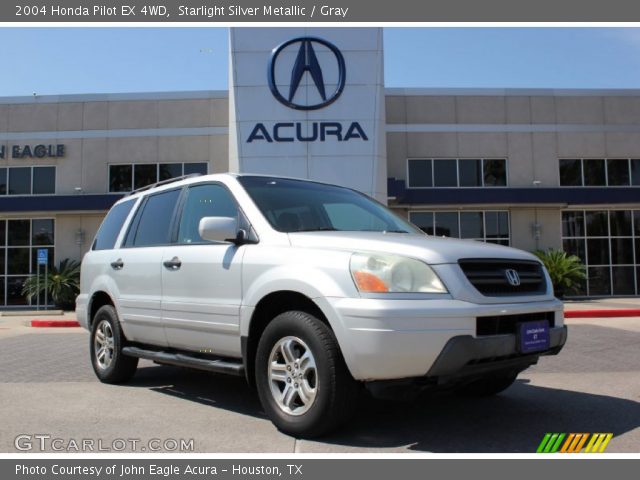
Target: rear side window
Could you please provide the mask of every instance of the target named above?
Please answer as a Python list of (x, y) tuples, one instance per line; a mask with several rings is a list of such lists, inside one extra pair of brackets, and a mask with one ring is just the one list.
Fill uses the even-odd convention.
[(101, 225), (95, 238), (92, 248), (94, 250), (104, 250), (114, 248), (116, 240), (121, 229), (135, 202), (135, 198), (115, 205), (108, 213)]
[(215, 184), (203, 184), (189, 188), (188, 193), (179, 227), (178, 240), (179, 243), (201, 243), (205, 242), (200, 236), (198, 230), (200, 220), (204, 217), (227, 217), (238, 218), (238, 208), (232, 195), (225, 187)]
[(179, 197), (181, 190), (177, 189), (149, 196), (142, 208), (141, 214), (136, 214), (136, 219), (133, 226), (135, 229), (134, 235), (129, 234), (131, 238), (127, 238), (127, 246), (140, 247), (158, 245), (164, 245), (170, 243), (171, 235), (171, 226), (174, 210)]

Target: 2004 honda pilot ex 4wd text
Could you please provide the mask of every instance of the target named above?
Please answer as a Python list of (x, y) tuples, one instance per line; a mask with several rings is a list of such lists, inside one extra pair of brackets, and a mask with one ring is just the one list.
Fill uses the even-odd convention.
[(514, 382), (518, 373), (537, 362), (539, 356), (558, 353), (567, 339), (560, 302), (554, 298), (550, 279), (543, 265), (530, 253), (497, 245), (428, 236), (369, 197), (346, 188), (303, 180), (251, 175), (221, 174), (183, 178), (139, 190), (117, 202), (108, 213), (81, 265), (81, 292), (77, 300), (77, 318), (90, 332), (91, 361), (99, 380), (109, 383), (125, 382), (134, 375), (139, 359), (245, 376), (255, 387), (266, 413), (281, 431), (300, 436), (318, 436), (336, 427), (353, 413), (362, 384), (377, 396), (412, 389), (450, 389), (469, 395), (488, 395), (502, 391)]

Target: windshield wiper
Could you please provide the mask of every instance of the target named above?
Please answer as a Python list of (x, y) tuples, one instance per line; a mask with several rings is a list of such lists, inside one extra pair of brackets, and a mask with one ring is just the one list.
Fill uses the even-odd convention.
[(337, 231), (337, 229), (336, 228), (328, 227), (319, 227), (315, 228), (308, 228), (304, 229), (294, 230), (288, 233), (306, 232), (317, 231)]

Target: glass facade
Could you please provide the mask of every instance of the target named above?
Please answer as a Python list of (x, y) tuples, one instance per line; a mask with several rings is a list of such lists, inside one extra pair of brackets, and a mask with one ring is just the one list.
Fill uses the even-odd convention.
[(602, 296), (622, 296), (639, 294), (640, 272), (640, 210), (569, 210), (562, 212), (562, 241), (564, 250), (581, 258), (587, 269), (587, 279), (577, 295)]
[(504, 245), (510, 245), (509, 211), (490, 210), (486, 211), (409, 211), (409, 220), (415, 225), (429, 235), (450, 237), (476, 240)]
[(640, 186), (640, 159), (559, 159), (560, 186), (590, 186), (597, 187), (610, 186), (614, 187), (619, 186)]
[[(48, 249), (48, 268), (50, 269), (54, 266), (55, 220), (50, 218), (36, 218), (32, 219), (0, 219), (0, 306), (16, 306), (29, 305), (22, 293), (22, 286), (28, 277), (37, 274), (37, 250), (43, 248)], [(41, 274), (45, 269), (41, 267)]]
[(194, 162), (192, 163), (155, 163), (133, 164), (115, 164), (109, 165), (109, 192), (115, 193), (120, 192), (129, 192), (157, 182), (191, 174), (208, 174), (208, 163), (204, 162)]
[(50, 195), (55, 194), (56, 178), (56, 166), (27, 166), (25, 167), (0, 167), (0, 195)]
[(408, 159), (408, 188), (447, 187), (502, 187), (507, 186), (506, 159)]

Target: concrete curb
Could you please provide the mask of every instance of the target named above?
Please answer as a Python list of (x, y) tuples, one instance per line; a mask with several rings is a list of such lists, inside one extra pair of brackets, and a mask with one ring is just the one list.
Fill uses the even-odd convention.
[(79, 321), (73, 320), (61, 320), (45, 319), (39, 320), (33, 319), (29, 323), (31, 327), (42, 328), (56, 328), (64, 327), (62, 328), (80, 327)]
[(591, 310), (572, 310), (564, 312), (564, 318), (601, 318), (624, 317), (640, 317), (640, 309), (593, 309)]

